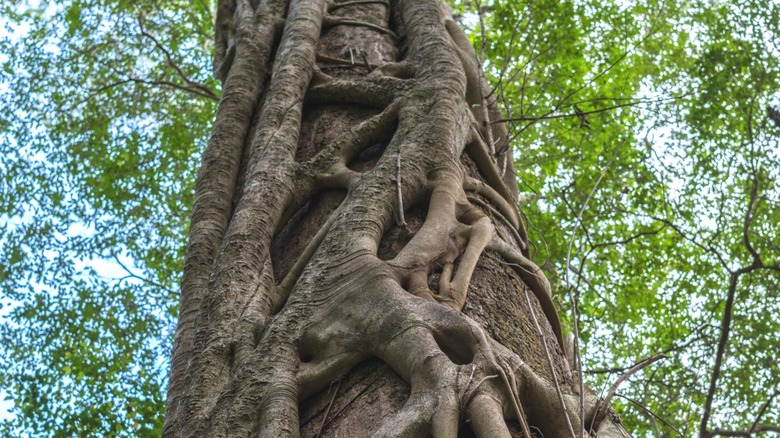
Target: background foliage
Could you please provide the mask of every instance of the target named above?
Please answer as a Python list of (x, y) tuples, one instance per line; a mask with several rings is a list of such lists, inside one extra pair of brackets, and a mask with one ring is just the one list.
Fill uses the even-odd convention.
[[(775, 316), (780, 308), (780, 187), (780, 129), (767, 108), (778, 103), (780, 6), (762, 1), (630, 2), (527, 0), (454, 5), (474, 42), (510, 124), (524, 210), (537, 245), (535, 256), (553, 281), (566, 324), (573, 329), (576, 304), (587, 379), (595, 390), (607, 387), (634, 362), (662, 351), (669, 357), (632, 376), (621, 388), (615, 402), (626, 426), (638, 436), (697, 435), (705, 410), (712, 413), (707, 427), (748, 430), (755, 424), (780, 424), (780, 323)], [(168, 353), (176, 316), (177, 293), (194, 179), (215, 108), (219, 85), (210, 76), (212, 2), (124, 1), (15, 2), (0, 0), (0, 241), (0, 344), (0, 390), (13, 405), (0, 427), (3, 435), (64, 436), (159, 436), (161, 426)], [(723, 357), (715, 390), (710, 392), (717, 356)]]
[(186, 2), (86, 1), (25, 3), (3, 2), (1, 12), (6, 33), (0, 45), (3, 77), (0, 86), (0, 171), (2, 175), (0, 195), (0, 284), (3, 299), (0, 360), (0, 386), (14, 404), (11, 418), (2, 423), (2, 434), (54, 436), (160, 435), (164, 402), (164, 383), (177, 303), (177, 294), (194, 178), (215, 109), (215, 102), (203, 91), (217, 87), (208, 74), (210, 65), (211, 5)]

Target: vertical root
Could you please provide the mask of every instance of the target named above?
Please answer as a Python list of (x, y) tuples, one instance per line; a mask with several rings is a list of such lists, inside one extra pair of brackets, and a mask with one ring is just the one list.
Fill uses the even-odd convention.
[(404, 208), (402, 192), (401, 169), (401, 153), (402, 145), (399, 144), (397, 153), (396, 168), (396, 187), (397, 191), (398, 211), (398, 224), (406, 228), (407, 226), (404, 215)]
[(272, 307), (272, 315), (279, 312), (292, 291), (295, 284), (311, 258), (327, 234), (338, 215), (338, 208), (328, 218), (305, 248), (293, 266), (289, 271), (280, 284), (273, 290), (271, 298)]
[(472, 125), (471, 130), (470, 140), (466, 145), (466, 150), (469, 156), (477, 166), (478, 169), (489, 185), (496, 191), (512, 206), (516, 201), (511, 194), (496, 164), (489, 153), (488, 148), (478, 131)]
[[(504, 419), (501, 403), (497, 400), (485, 393), (481, 393), (476, 395), (467, 408), (468, 414), (473, 432), (479, 437), (511, 438), (508, 428)], [(521, 424), (524, 425), (523, 432), (525, 437), (531, 437), (530, 432), (526, 423), (521, 420)]]
[(439, 295), (444, 296), (447, 294), (451, 287), (451, 283), (453, 268), (453, 262), (447, 261), (444, 265), (439, 280)]
[(492, 223), (489, 218), (480, 212), (480, 217), (469, 227), (468, 238), (468, 243), (461, 257), (457, 272), (455, 274), (448, 292), (444, 297), (451, 298), (457, 305), (457, 310), (461, 310), (465, 304), (466, 299), (471, 278), (484, 248), (488, 245), (494, 234), (494, 229)]

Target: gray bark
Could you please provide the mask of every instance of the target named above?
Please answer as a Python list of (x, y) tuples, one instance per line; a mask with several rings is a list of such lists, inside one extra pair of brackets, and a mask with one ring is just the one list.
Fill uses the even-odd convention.
[(530, 259), (529, 244), (517, 205), (512, 162), (494, 154), (507, 138), (494, 104), (486, 101), (474, 51), (445, 8), (432, 0), (326, 2), (322, 0), (219, 1), (217, 14), (215, 72), (223, 81), (223, 93), (197, 185), (183, 282), (180, 318), (173, 352), (164, 436), (516, 436), (541, 431), (545, 437), (582, 435), (581, 423), (601, 430), (601, 436), (621, 436), (622, 428), (597, 408), (595, 397), (587, 393), (585, 413), (579, 412), (576, 382), (564, 356), (561, 328), (544, 274)]

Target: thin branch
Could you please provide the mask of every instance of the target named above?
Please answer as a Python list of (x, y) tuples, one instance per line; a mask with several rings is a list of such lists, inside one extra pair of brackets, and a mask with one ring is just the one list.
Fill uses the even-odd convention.
[[(575, 350), (572, 354), (575, 359), (579, 379), (580, 407), (580, 430), (584, 430), (584, 388), (582, 362), (579, 350), (579, 335), (577, 303), (577, 297), (570, 293), (569, 295), (572, 303), (574, 344)], [(591, 198), (622, 147), (626, 143), (627, 137), (618, 146), (615, 150), (604, 168), (585, 201), (576, 219), (581, 220), (582, 216)], [(567, 250), (565, 281), (567, 285), (571, 284), (569, 280), (569, 268), (571, 260), (571, 251), (577, 226), (576, 223), (572, 231)]]
[(755, 432), (756, 427), (759, 425), (759, 422), (761, 418), (774, 399), (778, 394), (780, 391), (778, 391), (773, 394), (764, 404), (759, 411), (759, 412), (750, 430), (751, 433)]
[[(174, 60), (170, 52), (164, 45), (160, 43), (158, 39), (146, 31), (143, 23), (144, 19), (144, 15), (139, 15), (138, 20), (140, 31), (142, 35), (152, 40), (156, 47), (165, 55), (168, 65), (172, 67), (180, 78), (188, 85), (200, 91), (200, 93), (195, 93), (203, 95), (214, 100), (219, 101), (219, 97), (208, 87), (198, 82), (191, 80)], [(182, 87), (181, 88), (186, 90), (188, 88)]]
[(681, 438), (686, 436), (661, 417), (655, 413), (638, 402), (628, 397), (624, 396), (620, 394), (616, 394), (617, 397), (624, 399), (628, 401), (633, 404), (639, 408), (645, 413), (655, 418), (660, 421), (666, 426), (673, 430)]
[(121, 262), (117, 255), (113, 254), (112, 257), (114, 260), (128, 275), (117, 280), (121, 281), (129, 278), (133, 278), (159, 288), (167, 292), (172, 295), (177, 296), (179, 295), (179, 292), (173, 290), (155, 281), (141, 276), (136, 274), (130, 270), (127, 266)]
[(96, 88), (90, 89), (88, 90), (90, 94), (85, 98), (77, 102), (70, 106), (69, 111), (71, 111), (92, 99), (101, 93), (115, 87), (117, 87), (134, 81), (131, 79), (124, 79)]
[[(606, 410), (606, 408), (610, 406), (612, 399), (615, 395), (619, 386), (632, 375), (655, 362), (659, 360), (667, 358), (667, 356), (663, 354), (657, 354), (642, 360), (634, 365), (627, 371), (621, 375), (609, 389), (602, 403), (602, 409)], [(597, 412), (596, 416), (598, 417), (599, 413)]]
[(520, 121), (531, 121), (533, 122), (541, 120), (559, 119), (561, 118), (576, 117), (580, 118), (586, 115), (594, 114), (608, 111), (620, 108), (633, 106), (646, 103), (657, 103), (655, 102), (646, 102), (639, 101), (635, 102), (624, 103), (589, 111), (578, 111), (573, 113), (553, 115), (548, 113), (540, 116), (526, 116), (505, 118), (496, 120), (491, 123), (513, 122)]
[(663, 223), (671, 228), (686, 241), (716, 257), (723, 268), (729, 272), (731, 272), (731, 270), (720, 252), (709, 244), (704, 244), (689, 236), (678, 226), (669, 220), (664, 218), (648, 215), (649, 218)]
[(657, 229), (648, 231), (643, 231), (622, 240), (617, 240), (606, 242), (601, 243), (597, 243), (592, 247), (595, 249), (602, 247), (617, 245), (626, 245), (631, 242), (641, 237), (652, 235), (656, 235), (663, 230), (668, 226), (666, 223), (662, 223), (661, 227)]
[(752, 263), (735, 271), (731, 271), (726, 301), (721, 326), (721, 333), (716, 354), (715, 365), (711, 377), (705, 403), (704, 410), (700, 426), (700, 436), (708, 436), (707, 424), (711, 414), (712, 404), (717, 386), (717, 382), (719, 378), (724, 355), (730, 332), (733, 308), (737, 285), (740, 277), (755, 270), (766, 267), (762, 262), (758, 254), (752, 246), (749, 237), (749, 229), (751, 224), (757, 198), (758, 180), (754, 167), (750, 199), (746, 210), (743, 226), (743, 240), (746, 248), (752, 257)]
[(325, 425), (334, 402), (343, 381), (343, 379), (339, 379), (337, 386), (325, 411), (323, 415), (322, 421), (314, 438), (319, 438)]
[(717, 387), (717, 382), (719, 378), (724, 355), (730, 332), (733, 307), (737, 284), (741, 273), (733, 272), (730, 276), (726, 302), (721, 325), (721, 335), (718, 344), (714, 368), (710, 380), (702, 418), (700, 425), (700, 435), (703, 437), (710, 436), (707, 429), (707, 424), (710, 418), (712, 405)]
[[(509, 39), (507, 45), (508, 49), (508, 53), (503, 56), (503, 63), (495, 88), (494, 86), (485, 98), (488, 99), (492, 96), (501, 85), (505, 74), (507, 72), (509, 61), (514, 58), (514, 49), (518, 46), (515, 41), (522, 20), (518, 19), (514, 25)], [(483, 53), (482, 59), (484, 60), (485, 56)], [(536, 38), (535, 43), (539, 40)]]
[[(663, 9), (663, 4), (654, 18), (649, 30), (641, 39), (638, 43), (634, 44), (630, 49), (626, 51), (602, 71), (575, 90), (570, 92), (561, 98), (544, 116), (549, 115), (561, 108), (563, 103), (570, 99), (573, 96), (608, 73), (613, 68), (621, 62), (630, 53), (637, 47), (644, 43), (649, 37), (653, 35), (653, 31), (657, 23)], [(508, 142), (512, 141), (535, 122), (533, 121), (520, 128), (516, 133), (514, 133)]]
[(751, 190), (748, 208), (746, 209), (743, 227), (743, 241), (746, 248), (751, 255), (753, 260), (753, 264), (761, 265), (761, 258), (751, 243), (749, 235), (749, 231), (752, 224), (753, 215), (756, 209), (758, 197), (758, 179), (755, 168), (753, 169), (751, 181)]
[(132, 77), (127, 80), (135, 83), (147, 85), (157, 85), (169, 87), (183, 91), (202, 97), (213, 100), (217, 102), (220, 100), (218, 96), (211, 94), (207, 94), (200, 91), (196, 89), (186, 87), (169, 81), (161, 80), (146, 80)]
[[(673, 345), (660, 352), (659, 354), (668, 355), (669, 353), (685, 349), (686, 348), (696, 342), (706, 337), (702, 326), (697, 330), (700, 334), (689, 341), (683, 344), (679, 345)], [(630, 369), (630, 367), (616, 367), (614, 368), (605, 368), (590, 370), (585, 371), (586, 374), (602, 374), (623, 373)]]

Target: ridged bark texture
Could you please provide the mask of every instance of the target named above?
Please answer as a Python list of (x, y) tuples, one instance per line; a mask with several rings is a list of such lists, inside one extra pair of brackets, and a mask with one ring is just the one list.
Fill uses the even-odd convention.
[(332, 3), (321, 0), (220, 0), (217, 7), (215, 73), (223, 82), (222, 98), (197, 184), (182, 289), (180, 319), (173, 352), (164, 435), (168, 437), (287, 436), (480, 436), (584, 436), (583, 427), (609, 437), (625, 433), (592, 395), (586, 393), (583, 411), (563, 350), (562, 331), (544, 274), (530, 259), (529, 244), (517, 203), (512, 164), (495, 152), (505, 150), (506, 130), (490, 120), (499, 114), (482, 81), (475, 53), (445, 7), (433, 0), (361, 0)]

